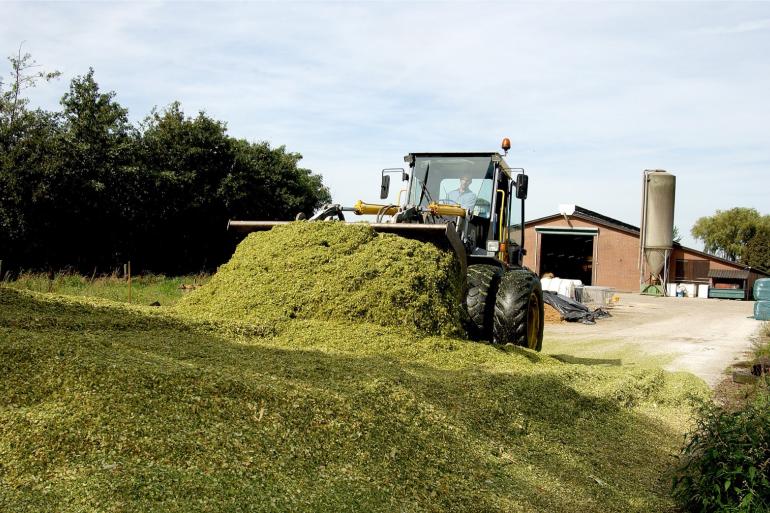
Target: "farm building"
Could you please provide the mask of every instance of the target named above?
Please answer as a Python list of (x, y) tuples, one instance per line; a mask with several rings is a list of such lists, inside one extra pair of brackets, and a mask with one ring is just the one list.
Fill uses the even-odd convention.
[[(602, 286), (630, 292), (640, 290), (640, 228), (578, 206), (570, 206), (567, 213), (559, 213), (529, 221), (525, 225), (525, 251), (524, 264), (540, 275), (551, 273), (557, 277), (581, 280), (584, 285)], [(740, 264), (674, 243), (669, 262), (669, 283), (679, 285), (687, 290), (689, 295), (698, 294), (698, 285), (707, 285), (709, 297), (749, 299), (754, 280), (768, 275)]]

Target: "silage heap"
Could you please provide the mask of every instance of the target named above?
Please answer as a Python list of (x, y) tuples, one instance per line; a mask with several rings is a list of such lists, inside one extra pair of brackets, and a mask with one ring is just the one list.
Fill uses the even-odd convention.
[(672, 511), (673, 503), (665, 476), (687, 425), (686, 396), (705, 393), (704, 385), (693, 376), (585, 359), (574, 365), (512, 346), (502, 348), (441, 336), (460, 332), (459, 285), (453, 257), (428, 244), (374, 233), (369, 226), (334, 223), (294, 223), (245, 238), (233, 257), (211, 280), (172, 310), (18, 291), (0, 286), (0, 512), (146, 511), (150, 512), (407, 511), (609, 513)]
[(278, 325), (297, 320), (370, 323), (388, 327), (399, 327), (420, 335), (462, 335), (460, 304), (462, 285), (455, 256), (430, 244), (387, 234), (377, 234), (368, 224), (348, 224), (332, 222), (297, 222), (276, 227), (269, 231), (253, 233), (241, 242), (231, 260), (220, 268), (207, 285), (193, 293), (180, 303), (179, 309), (184, 313), (212, 320), (227, 319), (267, 325)]
[(238, 321), (202, 322), (158, 308), (13, 290), (0, 285), (0, 511), (14, 513), (107, 511), (184, 512), (278, 512), (404, 511), (611, 513), (674, 511), (665, 474), (681, 442), (687, 414), (685, 397), (705, 386), (697, 378), (583, 359), (582, 364), (568, 364), (516, 347), (501, 348), (448, 338), (404, 336), (403, 330), (369, 323), (293, 320), (272, 335), (246, 331)]

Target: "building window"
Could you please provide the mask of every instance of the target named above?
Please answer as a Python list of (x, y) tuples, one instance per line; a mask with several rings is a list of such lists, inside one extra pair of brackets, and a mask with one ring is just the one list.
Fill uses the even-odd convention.
[(677, 259), (675, 269), (675, 281), (680, 282), (697, 282), (708, 283), (709, 281), (708, 274), (710, 266), (708, 260), (695, 260)]

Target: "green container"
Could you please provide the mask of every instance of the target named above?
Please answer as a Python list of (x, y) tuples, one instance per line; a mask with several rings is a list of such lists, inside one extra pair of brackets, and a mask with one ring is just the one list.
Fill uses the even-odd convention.
[(709, 298), (727, 299), (736, 299), (741, 300), (745, 299), (745, 289), (727, 289), (709, 288), (708, 295)]
[(757, 320), (770, 321), (770, 300), (762, 300), (760, 301), (756, 301), (754, 305), (754, 318)]
[(753, 287), (753, 298), (757, 301), (761, 301), (770, 300), (770, 278), (762, 278), (755, 281)]

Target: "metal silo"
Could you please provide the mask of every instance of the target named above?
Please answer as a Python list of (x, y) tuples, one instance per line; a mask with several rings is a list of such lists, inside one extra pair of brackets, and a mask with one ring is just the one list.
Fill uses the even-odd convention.
[(673, 229), (675, 194), (675, 176), (663, 170), (645, 170), (643, 176), (642, 217), (640, 236), (640, 274), (641, 292), (659, 295), (665, 294), (665, 285), (668, 280), (668, 265), (673, 243)]

